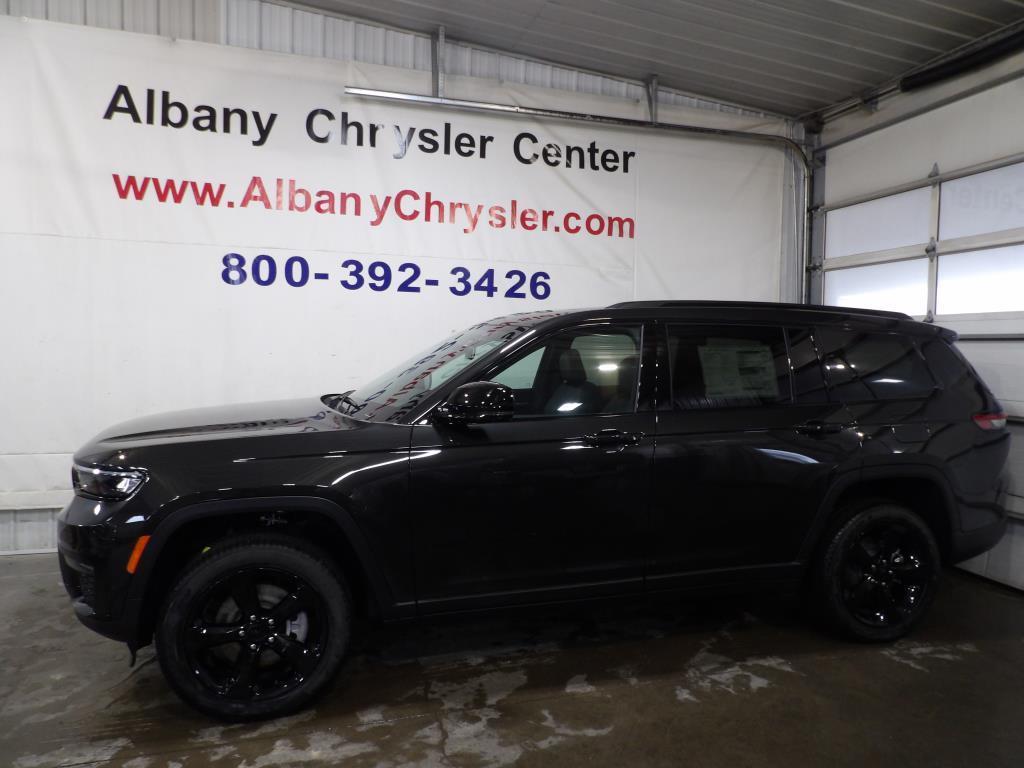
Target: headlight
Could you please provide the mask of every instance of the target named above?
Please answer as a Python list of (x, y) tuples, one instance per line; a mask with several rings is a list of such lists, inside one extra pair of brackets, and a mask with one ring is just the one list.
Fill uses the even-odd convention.
[(74, 490), (77, 494), (92, 498), (111, 500), (123, 500), (129, 498), (147, 479), (146, 473), (140, 470), (119, 470), (85, 467), (75, 464), (72, 470), (72, 482)]

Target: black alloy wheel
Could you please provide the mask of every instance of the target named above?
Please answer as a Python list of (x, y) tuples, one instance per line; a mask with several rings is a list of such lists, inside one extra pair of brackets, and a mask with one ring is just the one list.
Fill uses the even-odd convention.
[(899, 520), (881, 519), (872, 523), (847, 545), (843, 560), (842, 581), (842, 595), (849, 611), (860, 621), (870, 626), (886, 627), (896, 625), (914, 615), (932, 579), (927, 542), (918, 530)]
[(208, 690), (216, 695), (243, 701), (273, 698), (300, 684), (314, 672), (328, 639), (322, 601), (306, 583), (292, 573), (260, 567), (247, 567), (214, 584), (193, 602), (193, 611), (182, 627), (186, 658), (195, 675)]
[(160, 665), (169, 683), (185, 701), (205, 713), (229, 720), (245, 720), (279, 716), (303, 707), (335, 676), (348, 643), (350, 628), (350, 601), (343, 580), (325, 557), (301, 542), (270, 536), (258, 536), (219, 544), (188, 566), (170, 592), (155, 636)]
[(941, 569), (941, 561), (935, 537), (926, 523), (909, 509), (885, 502), (878, 502), (866, 505), (849, 515), (846, 522), (834, 532), (824, 548), (816, 573), (824, 615), (841, 631), (858, 639), (872, 641), (892, 640), (903, 636), (923, 617), (935, 594)]

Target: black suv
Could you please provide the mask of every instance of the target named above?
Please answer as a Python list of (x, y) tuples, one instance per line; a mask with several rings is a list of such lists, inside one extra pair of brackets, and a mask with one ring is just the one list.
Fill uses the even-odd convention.
[(1005, 413), (954, 345), (955, 333), (896, 313), (797, 305), (667, 301), (626, 303), (599, 310), (514, 314), (469, 327), (354, 391), (302, 399), (181, 412), (132, 421), (103, 432), (75, 455), (74, 498), (59, 518), (59, 560), (76, 614), (88, 627), (137, 649), (154, 639), (163, 673), (183, 699), (208, 714), (235, 719), (274, 716), (304, 706), (338, 671), (356, 614), (393, 622), (436, 613), (681, 590), (806, 587), (823, 615), (843, 633), (866, 641), (898, 638), (922, 616), (935, 593), (941, 563), (961, 561), (994, 546), (1005, 528), (1002, 473), (1009, 447)]

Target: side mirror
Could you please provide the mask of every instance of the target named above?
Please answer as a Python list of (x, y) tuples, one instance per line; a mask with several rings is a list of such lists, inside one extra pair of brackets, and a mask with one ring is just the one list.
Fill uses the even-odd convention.
[(451, 425), (498, 422), (510, 420), (514, 415), (514, 395), (511, 389), (498, 383), (487, 381), (479, 381), (461, 385), (442, 403), (434, 410), (434, 418), (443, 423)]

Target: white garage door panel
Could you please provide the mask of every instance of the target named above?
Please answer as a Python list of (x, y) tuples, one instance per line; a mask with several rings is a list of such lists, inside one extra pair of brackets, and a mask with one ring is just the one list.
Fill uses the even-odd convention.
[(1024, 244), (1006, 247), (943, 255), (938, 258), (937, 311), (939, 315), (990, 313), (1024, 312)]
[(829, 258), (890, 249), (919, 244), (926, 244), (929, 240), (929, 229), (931, 205), (931, 190), (919, 189), (831, 211), (827, 214), (825, 256)]
[[(984, 380), (1000, 400), (1010, 414), (1024, 418), (1024, 348), (1024, 341), (958, 341), (958, 346), (975, 367)], [(1021, 469), (1024, 473), (1024, 464)]]
[(942, 183), (941, 189), (940, 238), (944, 240), (974, 235), (992, 233), (1024, 227), (1024, 164), (1016, 164)]
[(870, 194), (898, 185), (919, 181), (928, 175), (937, 162), (940, 171), (954, 171), (1023, 152), (1020, 128), (1024, 123), (1024, 80), (1016, 80), (960, 100), (920, 116), (881, 130), (829, 150), (825, 181), (825, 203), (832, 205), (842, 200)]
[(905, 261), (834, 270), (826, 273), (824, 288), (825, 304), (837, 306), (856, 307), (903, 312), (912, 316), (924, 316), (927, 310), (928, 259), (915, 259)]

